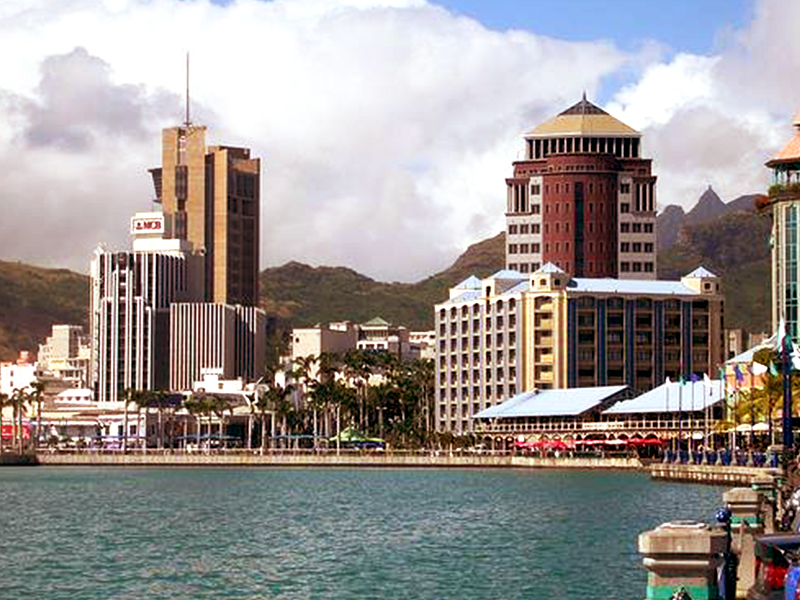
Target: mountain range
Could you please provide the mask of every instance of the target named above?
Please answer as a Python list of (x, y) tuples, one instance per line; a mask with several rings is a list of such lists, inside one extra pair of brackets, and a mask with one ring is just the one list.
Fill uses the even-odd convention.
[[(282, 325), (299, 327), (344, 320), (364, 322), (376, 316), (413, 329), (431, 329), (433, 325), (432, 305), (446, 298), (449, 288), (471, 275), (482, 277), (504, 268), (505, 234), (501, 233), (472, 245), (448, 268), (417, 283), (388, 283), (376, 281), (345, 267), (313, 267), (296, 262), (263, 270), (260, 276), (262, 307)], [(756, 214), (753, 208), (754, 195), (741, 196), (725, 204), (709, 186), (689, 213), (676, 206), (669, 206), (657, 216), (658, 254), (658, 276), (662, 279), (677, 279), (701, 264), (721, 276), (726, 294), (726, 327), (739, 327), (755, 332), (768, 330), (770, 326), (770, 218)], [(36, 350), (55, 322), (87, 325), (89, 282), (87, 276), (61, 269), (48, 269), (0, 260), (0, 360), (11, 360), (19, 349)]]

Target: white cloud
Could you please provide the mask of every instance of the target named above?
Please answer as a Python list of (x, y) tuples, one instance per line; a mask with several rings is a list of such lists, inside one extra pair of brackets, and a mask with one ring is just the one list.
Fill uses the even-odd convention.
[(184, 52), (191, 51), (193, 118), (209, 125), (210, 142), (250, 146), (262, 160), (262, 266), (294, 259), (316, 264), (343, 264), (380, 279), (416, 280), (446, 266), (469, 244), (494, 234), (503, 226), (504, 182), (524, 131), (577, 99), (582, 90), (595, 91), (603, 77), (621, 68), (628, 58), (608, 43), (568, 43), (516, 31), (501, 33), (422, 1), (240, 0), (223, 7), (204, 0), (64, 0), (53, 2), (12, 2), (0, 8), (0, 53), (16, 57), (0, 66), (0, 190), (4, 210), (0, 228), (0, 256), (85, 269), (93, 246), (99, 241), (125, 248), (129, 213), (150, 207), (150, 185), (146, 169), (159, 163), (160, 128), (182, 120)]
[(790, 74), (800, 71), (800, 41), (794, 29), (800, 20), (800, 3), (789, 0), (762, 0), (756, 4), (755, 19), (745, 30), (729, 35), (717, 55), (708, 57), (679, 54), (667, 62), (655, 62), (647, 67), (637, 82), (619, 91), (608, 108), (613, 113), (643, 132), (645, 154), (654, 158), (654, 169), (658, 177), (659, 205), (678, 204), (689, 210), (709, 183), (726, 202), (742, 194), (763, 192), (768, 184), (769, 172), (763, 165), (792, 135), (790, 119), (800, 106), (800, 80)]

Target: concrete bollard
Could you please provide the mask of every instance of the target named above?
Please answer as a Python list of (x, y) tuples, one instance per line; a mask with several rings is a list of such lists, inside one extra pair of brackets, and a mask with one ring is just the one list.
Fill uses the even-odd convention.
[(767, 474), (754, 477), (751, 483), (751, 489), (755, 491), (761, 495), (761, 507), (762, 521), (764, 528), (764, 533), (774, 533), (776, 530), (776, 510), (777, 492), (776, 479), (773, 475)]
[(694, 600), (718, 600), (719, 596), (717, 577), (717, 570), (722, 562), (721, 554), (726, 548), (726, 532), (701, 523), (678, 521), (663, 524), (653, 530), (642, 533), (639, 537), (639, 552), (644, 556), (643, 563), (648, 572), (647, 593), (645, 600), (666, 600), (682, 589)]
[(733, 488), (723, 493), (723, 500), (731, 513), (731, 526), (732, 548), (738, 559), (737, 597), (744, 597), (754, 582), (755, 572), (754, 537), (764, 533), (763, 515), (761, 511), (762, 503), (762, 494), (749, 488)]

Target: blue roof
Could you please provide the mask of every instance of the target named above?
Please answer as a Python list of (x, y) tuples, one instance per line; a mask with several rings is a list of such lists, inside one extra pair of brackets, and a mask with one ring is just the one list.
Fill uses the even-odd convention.
[(455, 286), (454, 289), (480, 289), (481, 283), (479, 279), (476, 276), (472, 275)]
[(597, 406), (611, 397), (627, 389), (627, 386), (612, 386), (542, 390), (536, 390), (520, 393), (501, 404), (490, 407), (476, 414), (474, 418), (505, 418), (528, 417), (563, 416), (577, 416)]
[(635, 398), (619, 402), (609, 409), (605, 410), (603, 414), (625, 414), (663, 412), (675, 413), (681, 411), (685, 412), (702, 410), (724, 398), (724, 391), (722, 383), (718, 380), (713, 380), (708, 387), (703, 381), (693, 382), (687, 382), (684, 386), (677, 382), (666, 383)]
[(605, 293), (638, 294), (645, 295), (649, 294), (660, 295), (696, 295), (700, 293), (684, 285), (679, 281), (653, 280), (632, 280), (605, 278), (573, 278), (568, 285), (568, 289), (573, 292)]
[(499, 279), (508, 280), (527, 279), (521, 273), (515, 270), (506, 269), (496, 272), (487, 279)]

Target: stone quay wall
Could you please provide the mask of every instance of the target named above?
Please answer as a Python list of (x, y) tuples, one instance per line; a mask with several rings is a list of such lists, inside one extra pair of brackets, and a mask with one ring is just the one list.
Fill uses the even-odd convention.
[(742, 485), (749, 486), (755, 477), (762, 476), (766, 473), (773, 473), (774, 469), (740, 466), (702, 465), (694, 465), (663, 463), (652, 463), (647, 468), (652, 478), (658, 480), (682, 481), (696, 483), (723, 485)]
[(38, 455), (40, 465), (105, 466), (192, 466), (313, 467), (446, 467), (471, 468), (521, 468), (642, 469), (642, 464), (638, 459), (626, 457), (612, 458), (558, 458), (500, 455), (463, 455), (444, 453), (435, 454), (427, 453), (326, 453), (322, 454), (306, 453), (266, 453), (262, 455), (255, 453), (168, 453), (154, 451), (134, 454), (81, 452), (71, 453), (42, 453)]

